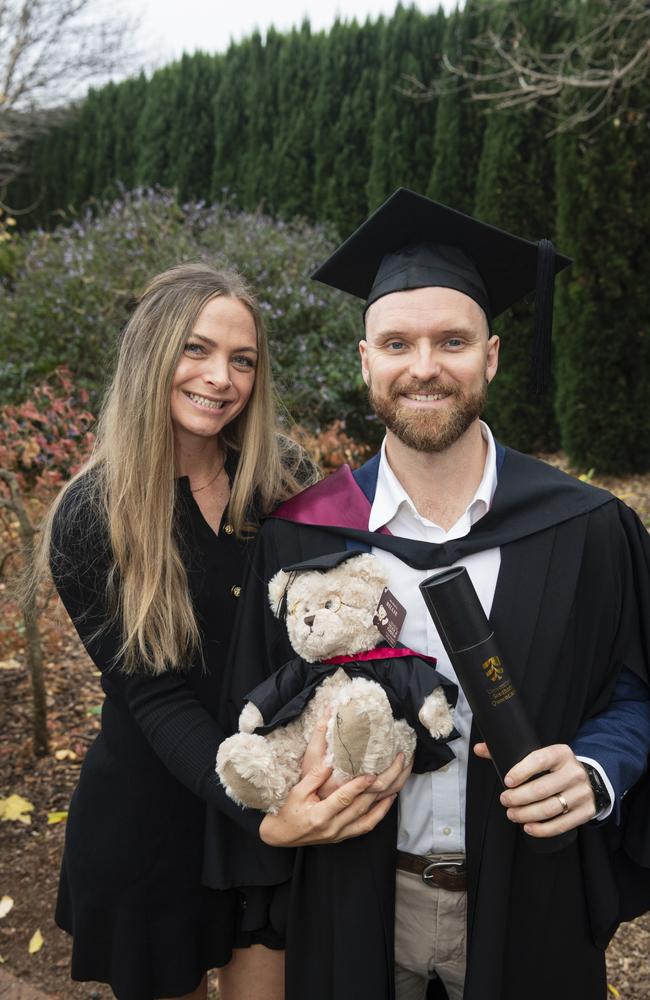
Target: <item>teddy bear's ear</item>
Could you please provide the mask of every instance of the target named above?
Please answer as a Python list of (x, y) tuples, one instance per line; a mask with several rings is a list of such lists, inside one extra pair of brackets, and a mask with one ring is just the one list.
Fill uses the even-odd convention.
[(282, 609), (285, 602), (285, 597), (291, 575), (281, 570), (272, 577), (269, 583), (268, 590), (270, 605), (274, 615), (279, 618), (282, 614)]
[(367, 582), (381, 585), (383, 587), (387, 586), (387, 577), (381, 561), (371, 554), (367, 553), (359, 556), (351, 561), (351, 568), (354, 567), (354, 572)]

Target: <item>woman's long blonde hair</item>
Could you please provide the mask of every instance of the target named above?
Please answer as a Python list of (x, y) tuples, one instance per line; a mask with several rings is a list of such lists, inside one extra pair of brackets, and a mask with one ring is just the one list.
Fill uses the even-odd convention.
[(295, 444), (277, 432), (275, 406), (267, 338), (260, 311), (244, 281), (236, 272), (218, 270), (206, 263), (188, 263), (173, 267), (150, 280), (123, 332), (115, 375), (101, 410), (93, 453), (82, 469), (61, 491), (44, 522), (35, 575), (43, 574), (49, 558), (59, 559), (52, 544), (52, 522), (72, 486), (80, 499), (84, 515), (105, 524), (112, 562), (108, 580), (108, 597), (123, 634), (120, 667), (128, 673), (144, 670), (155, 674), (186, 666), (190, 656), (200, 650), (200, 636), (189, 593), (187, 577), (174, 534), (175, 485), (174, 440), (170, 411), (171, 386), (175, 370), (198, 315), (208, 301), (220, 295), (234, 297), (249, 310), (256, 325), (258, 355), (254, 385), (248, 405), (220, 434), (224, 445), (240, 454), (229, 503), (229, 520), (240, 535), (252, 530), (251, 503), (254, 496), (258, 513), (264, 514), (306, 484), (294, 475), (303, 455)]

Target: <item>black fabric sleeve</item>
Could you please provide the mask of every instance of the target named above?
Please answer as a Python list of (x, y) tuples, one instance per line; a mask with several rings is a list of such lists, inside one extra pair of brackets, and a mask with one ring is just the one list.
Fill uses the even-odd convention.
[(215, 761), (218, 745), (227, 735), (201, 703), (182, 672), (170, 672), (156, 676), (141, 674), (127, 676), (121, 669), (119, 654), (121, 639), (118, 628), (112, 624), (106, 589), (110, 565), (110, 554), (106, 534), (97, 523), (91, 523), (73, 491), (57, 512), (53, 526), (51, 552), (51, 568), (54, 582), (64, 605), (89, 655), (104, 677), (104, 686), (125, 705), (151, 747), (172, 775), (195, 794), (213, 805), (250, 832), (257, 832), (263, 816), (254, 810), (243, 811), (227, 797), (215, 773)]
[(291, 557), (290, 549), (280, 557), (277, 539), (278, 521), (270, 520), (265, 523), (258, 536), (248, 569), (242, 602), (240, 606), (228, 659), (227, 673), (224, 682), (224, 690), (228, 692), (228, 715), (223, 721), (227, 729), (236, 730), (239, 716), (248, 694), (286, 662), (295, 659), (295, 653), (289, 642), (284, 621), (277, 619), (271, 610), (268, 595), (268, 584), (271, 578), (281, 567), (281, 563), (289, 565)]
[(650, 684), (650, 535), (634, 511), (619, 501), (618, 509), (621, 524), (627, 545), (620, 547), (626, 560), (622, 570), (624, 585), (621, 596), (622, 604), (618, 640), (619, 662), (647, 684)]
[(269, 723), (277, 714), (304, 690), (308, 677), (313, 678), (314, 672), (309, 664), (300, 657), (296, 657), (281, 667), (267, 679), (259, 684), (248, 694), (247, 699), (253, 703), (259, 710), (265, 723)]
[[(278, 553), (281, 549), (285, 566), (290, 564), (294, 556), (294, 548), (288, 538), (279, 546), (276, 534), (276, 522), (272, 520), (265, 523), (258, 535), (253, 551), (250, 555), (223, 683), (223, 690), (228, 693), (228, 701), (223, 707), (223, 729), (231, 732), (237, 729), (237, 722), (248, 693), (273, 673), (276, 669), (295, 655), (289, 644), (284, 623), (275, 618), (270, 608), (267, 594), (268, 580), (281, 567)], [(292, 876), (295, 849), (270, 847), (257, 838), (255, 843), (246, 835), (235, 838), (224, 833), (221, 813), (207, 805), (203, 881), (209, 886), (220, 889), (249, 885), (260, 886), (281, 884)]]

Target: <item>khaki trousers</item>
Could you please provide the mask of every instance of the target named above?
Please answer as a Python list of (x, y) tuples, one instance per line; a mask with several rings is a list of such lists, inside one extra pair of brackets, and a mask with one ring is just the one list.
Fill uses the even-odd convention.
[(467, 892), (454, 892), (425, 884), (419, 875), (396, 870), (396, 921), (395, 928), (396, 1000), (425, 1000), (428, 982), (436, 975), (442, 980), (450, 1000), (462, 1000), (466, 960), (466, 924)]

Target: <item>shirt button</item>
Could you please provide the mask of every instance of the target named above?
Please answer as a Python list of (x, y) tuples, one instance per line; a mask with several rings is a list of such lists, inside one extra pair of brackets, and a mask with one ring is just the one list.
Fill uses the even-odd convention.
[(235, 585), (231, 587), (230, 591), (231, 595), (235, 598), (239, 598), (241, 594), (241, 587), (237, 585)]
[(445, 836), (449, 836), (452, 832), (452, 830), (449, 826), (445, 826), (442, 831)]
[(223, 529), (224, 533), (228, 535), (232, 535), (234, 531), (232, 524), (228, 523), (224, 525)]

